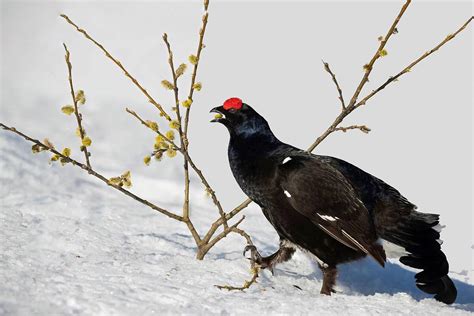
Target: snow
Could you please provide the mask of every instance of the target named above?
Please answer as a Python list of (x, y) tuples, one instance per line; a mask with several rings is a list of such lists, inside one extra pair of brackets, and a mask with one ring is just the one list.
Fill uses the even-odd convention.
[[(338, 293), (330, 297), (320, 295), (321, 275), (316, 265), (301, 252), (297, 252), (293, 260), (277, 267), (274, 277), (267, 271), (262, 273), (258, 283), (245, 292), (229, 292), (217, 289), (216, 284), (242, 284), (249, 276), (249, 263), (242, 255), (245, 242), (237, 236), (230, 237), (213, 249), (204, 261), (195, 260), (195, 245), (184, 226), (166, 218), (116, 192), (71, 166), (48, 166), (46, 155), (31, 156), (28, 145), (17, 137), (3, 133), (1, 147), (1, 184), (0, 197), (2, 202), (0, 216), (0, 314), (14, 315), (47, 314), (114, 315), (140, 314), (147, 315), (168, 313), (223, 314), (307, 314), (316, 311), (321, 315), (348, 314), (437, 314), (462, 315), (474, 310), (472, 279), (455, 280), (459, 293), (458, 302), (450, 307), (439, 303), (417, 290), (414, 284), (413, 273), (392, 262), (384, 270), (368, 259), (342, 267), (337, 288)], [(253, 207), (246, 212), (247, 218), (243, 225), (253, 236), (262, 253), (271, 253), (278, 244), (274, 233), (257, 208)], [(177, 184), (132, 174), (136, 191), (152, 200), (156, 188), (160, 188), (167, 207), (177, 209), (175, 194), (179, 188)], [(194, 198), (199, 206), (191, 213), (200, 229), (204, 229), (211, 209), (200, 188), (193, 187)]]

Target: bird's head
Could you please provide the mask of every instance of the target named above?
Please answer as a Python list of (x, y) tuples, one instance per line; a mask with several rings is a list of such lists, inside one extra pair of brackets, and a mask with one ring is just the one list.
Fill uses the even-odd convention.
[(225, 101), (222, 106), (215, 107), (209, 112), (216, 113), (215, 118), (210, 122), (217, 122), (222, 124), (227, 127), (231, 135), (240, 136), (250, 136), (258, 134), (262, 134), (271, 133), (270, 129), (266, 120), (251, 107), (238, 98), (234, 97)]

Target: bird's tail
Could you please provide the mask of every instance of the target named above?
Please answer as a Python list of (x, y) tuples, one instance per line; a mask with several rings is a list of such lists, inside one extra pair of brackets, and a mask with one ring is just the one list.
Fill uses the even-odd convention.
[(412, 210), (408, 216), (402, 218), (398, 223), (396, 229), (385, 230), (380, 236), (387, 241), (403, 248), (405, 252), (400, 258), (400, 262), (410, 267), (423, 270), (415, 275), (416, 284), (419, 289), (429, 294), (434, 294), (435, 299), (447, 304), (451, 304), (455, 301), (457, 294), (456, 287), (448, 275), (449, 265), (446, 256), (441, 250), (439, 215), (435, 214), (425, 214)]

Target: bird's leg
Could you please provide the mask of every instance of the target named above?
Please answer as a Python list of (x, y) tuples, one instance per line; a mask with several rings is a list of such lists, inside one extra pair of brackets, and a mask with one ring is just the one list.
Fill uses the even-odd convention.
[(323, 266), (319, 264), (319, 266), (323, 273), (323, 284), (320, 293), (323, 294), (327, 295), (331, 295), (331, 293), (336, 293), (336, 291), (332, 288), (335, 286), (337, 274), (337, 268), (334, 266)]
[(268, 269), (274, 274), (273, 268), (279, 263), (285, 262), (290, 260), (295, 251), (296, 250), (292, 247), (285, 246), (285, 242), (280, 242), (280, 248), (276, 252), (271, 255), (266, 257), (262, 257), (254, 245), (247, 245), (244, 250), (244, 257), (246, 253), (249, 250), (251, 254), (250, 258), (252, 265), (258, 267), (262, 269)]

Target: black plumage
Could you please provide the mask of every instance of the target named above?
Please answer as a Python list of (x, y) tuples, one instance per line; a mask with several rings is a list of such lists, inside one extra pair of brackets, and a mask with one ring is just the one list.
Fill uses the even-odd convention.
[(334, 287), (338, 264), (359, 259), (368, 255), (374, 258), (382, 267), (385, 263), (386, 255), (380, 239), (396, 244), (404, 253), (399, 259), (404, 265), (423, 270), (415, 276), (417, 286), (426, 293), (435, 294), (435, 299), (449, 304), (454, 302), (457, 293), (454, 284), (448, 276), (448, 263), (439, 243), (440, 233), (435, 229), (439, 222), (439, 215), (416, 212), (416, 207), (406, 199), (396, 190), (381, 180), (346, 162), (336, 158), (311, 154), (279, 141), (272, 132), (266, 120), (250, 107), (237, 98), (226, 100), (225, 104), (210, 111), (222, 115), (213, 120), (226, 126), (230, 134), (228, 153), (230, 165), (234, 176), (243, 191), (260, 206), (265, 216), (276, 230), (280, 238), (280, 250), (267, 257), (262, 257), (253, 246), (245, 248), (252, 251), (252, 259), (263, 268), (273, 269), (276, 264), (290, 259), (296, 247), (316, 257), (324, 277), (321, 293), (330, 295)]

